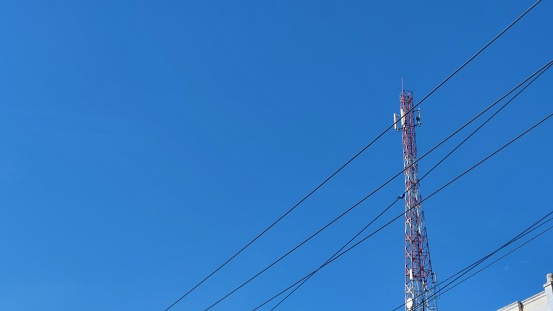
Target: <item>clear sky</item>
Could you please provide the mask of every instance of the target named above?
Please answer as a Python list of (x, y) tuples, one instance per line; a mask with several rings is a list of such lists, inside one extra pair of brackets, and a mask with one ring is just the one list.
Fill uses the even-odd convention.
[[(163, 310), (187, 291), (349, 159), (391, 123), (393, 113), (398, 111), (402, 79), (418, 101), (534, 2), (530, 1), (73, 1), (6, 1), (0, 5), (0, 310)], [(551, 164), (553, 120), (549, 121), (424, 204), (433, 265), (442, 280), (496, 248), (551, 210)], [(545, 0), (511, 30), (421, 105), (424, 125), (416, 130), (420, 155), (553, 57), (553, 3)], [(372, 147), (227, 267), (171, 309), (201, 311), (384, 182), (403, 167), (400, 134), (390, 130)], [(390, 310), (403, 302), (404, 276), (403, 221), (396, 222), (316, 275), (278, 310)], [(441, 310), (492, 310), (542, 291), (546, 273), (553, 272), (552, 232), (444, 295), (439, 302)], [(304, 247), (212, 310), (249, 310), (316, 267), (404, 191), (401, 176)], [(551, 112), (553, 73), (549, 71), (420, 185), (424, 197)], [(460, 140), (456, 139), (419, 163), (422, 175)], [(381, 224), (404, 210), (401, 202), (382, 218)]]

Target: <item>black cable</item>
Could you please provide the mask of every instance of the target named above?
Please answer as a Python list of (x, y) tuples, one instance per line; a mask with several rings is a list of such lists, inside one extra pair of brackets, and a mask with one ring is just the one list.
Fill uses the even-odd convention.
[[(445, 285), (435, 293), (435, 296), (439, 296), (441, 291), (443, 291), (469, 272), (471, 271), (501, 250), (509, 246), (529, 234), (538, 229), (542, 226), (553, 220), (552, 218), (546, 220), (542, 223), (538, 225), (531, 229), (527, 229), (527, 232), (526, 232), (506, 243), (496, 250), (482, 258), (468, 267), (462, 270), (462, 273), (457, 273), (452, 276), (454, 277), (450, 277), (446, 280), (449, 280), (455, 277), (454, 279)], [(548, 214), (548, 215), (552, 215), (553, 211)]]
[[(391, 125), (374, 138), (370, 143), (363, 148), (337, 170), (316, 187), (308, 194), (265, 229), (222, 264), (170, 305), (164, 310), (166, 311), (170, 309), (196, 289), (240, 254), (247, 248), (267, 232), (307, 199), (360, 155), (370, 147), (398, 122), (399, 120)], [(543, 0), (539, 0), (535, 3), (484, 46), (445, 79), (418, 102), (411, 110), (414, 109), (421, 104), (461, 70), (473, 60), (521, 19), (537, 5)]]
[[(449, 286), (457, 280), (463, 276), (498, 252), (512, 244), (530, 233), (536, 230), (540, 227), (544, 225), (548, 222), (553, 220), (553, 218), (546, 220), (540, 224), (543, 220), (553, 214), (553, 211), (551, 211), (513, 238), (492, 252), (464, 268), (459, 271), (446, 279), (438, 283), (437, 286), (439, 286), (453, 278), (456, 278), (444, 286), (437, 291), (434, 295), (439, 296), (439, 292), (443, 290)], [(401, 308), (405, 305), (405, 303), (392, 310), (393, 311), (397, 310)]]
[[(471, 137), (521, 93), (553, 64), (553, 59), (543, 66), (510, 91), (470, 120), (453, 133), (447, 137), (415, 161), (413, 165), (421, 160), (474, 121), (524, 84), (529, 83), (524, 87), (496, 112), (474, 131), (443, 159), (418, 181), (423, 179)], [(320, 233), (336, 222), (388, 184), (394, 179), (405, 171), (408, 168), (404, 168), (355, 204), (321, 228), (299, 244), (277, 259), (234, 289), (209, 306), (206, 310), (210, 309), (227, 298), (265, 272), (292, 253), (308, 242)], [(396, 200), (374, 219), (371, 223), (375, 221), (387, 211), (394, 204), (399, 200)]]
[[(459, 271), (438, 284), (442, 284), (453, 278), (456, 278), (447, 284), (442, 288), (429, 297), (429, 299), (438, 298), (446, 292), (457, 286), (507, 256), (517, 250), (544, 233), (553, 228), (552, 226), (541, 232), (527, 241), (489, 264), (456, 284), (452, 285), (454, 283), (466, 274), (491, 257), (501, 250), (505, 248), (534, 231), (553, 220), (553, 218), (549, 218), (539, 225), (543, 220), (553, 214), (553, 210), (524, 230), (516, 236), (492, 252), (483, 257), (472, 264)], [(405, 303), (392, 310), (395, 311), (403, 307)], [(416, 306), (422, 305), (420, 304)]]
[[(331, 256), (327, 260), (323, 265), (327, 264), (337, 255), (351, 243), (359, 236), (370, 226), (375, 222), (392, 207), (396, 203), (401, 199), (399, 197), (387, 207), (368, 224), (344, 245), (339, 249)], [(280, 305), (289, 297), (308, 281), (316, 272), (313, 272), (304, 279), (288, 294), (275, 305), (270, 311), (274, 310)]]
[[(489, 117), (478, 127), (473, 131), (462, 141), (418, 180), (417, 185), (441, 164), (459, 148), (507, 106), (553, 65), (553, 59), (525, 80), (524, 79), (523, 84), (533, 77), (528, 83), (495, 112)], [(378, 219), (396, 203), (399, 199), (399, 197), (385, 209), (367, 225), (363, 228), (352, 238), (326, 261), (330, 260), (351, 243), (359, 236), (373, 223)], [(299, 284), (288, 294), (277, 303), (270, 311), (274, 310), (296, 291), (308, 281), (314, 274), (312, 274)], [(469, 124), (514, 91), (514, 90), (522, 85), (522, 83), (509, 92), (464, 125), (463, 128)], [(411, 189), (408, 189), (402, 194), (404, 195)], [(413, 165), (419, 161), (417, 159), (412, 165)], [(457, 133), (461, 130), (458, 130), (453, 133)], [(415, 185), (411, 186), (415, 188)], [(435, 148), (430, 149), (434, 150)]]
[(448, 291), (456, 287), (467, 280), (496, 263), (502, 259), (506, 257), (535, 239), (550, 230), (553, 229), (553, 226), (551, 226), (546, 229), (538, 234), (519, 246), (502, 256), (489, 264), (481, 269), (472, 274), (446, 290), (440, 293), (438, 297), (442, 295)]
[[(537, 224), (542, 221), (546, 218), (553, 214), (553, 211), (552, 211), (546, 215), (536, 222), (531, 226), (509, 241), (491, 253), (485, 256), (473, 263), (456, 273), (444, 280), (437, 285), (440, 285), (448, 281), (453, 278), (458, 279), (494, 255), (501, 250), (532, 232), (542, 226), (548, 222), (553, 220), (553, 218), (546, 220), (541, 224)], [(450, 282), (443, 287), (445, 288), (456, 280)]]
[[(404, 114), (406, 114), (414, 109), (430, 96), (439, 88), (462, 69), (482, 52), (490, 45), (495, 41), (513, 26), (528, 13), (543, 0), (538, 0), (524, 12), (512, 22), (503, 30), (484, 46), (468, 60), (443, 81), (415, 105), (412, 107), (413, 108)], [(393, 123), (396, 124), (397, 122)]]
[(262, 304), (252, 310), (256, 310), (263, 305), (273, 300), (289, 289), (298, 284), (311, 275), (316, 273), (327, 265), (333, 262), (376, 234), (377, 233), (391, 224), (411, 210), (417, 207), (425, 201), (429, 199), (480, 165), (491, 158), (522, 137), (534, 129), (553, 116), (552, 113), (534, 125), (505, 144), (501, 147), (454, 178), (433, 192), (427, 197), (422, 200), (416, 205), (406, 210), (389, 221), (359, 241), (337, 255), (331, 260), (311, 272), (283, 291), (267, 300)]

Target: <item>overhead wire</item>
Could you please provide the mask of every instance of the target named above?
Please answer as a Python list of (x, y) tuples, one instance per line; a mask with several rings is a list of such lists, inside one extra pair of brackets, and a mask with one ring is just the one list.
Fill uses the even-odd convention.
[[(504, 108), (522, 92), (546, 70), (553, 64), (553, 60), (551, 60), (512, 89), (459, 128), (420, 157), (414, 161), (413, 165), (417, 163), (469, 125), (526, 83), (529, 83), (524, 87), (496, 112), (446, 156), (428, 172), (421, 178), (421, 180), (429, 174), (463, 144)], [(387, 185), (398, 176), (402, 174), (407, 168), (404, 168), (397, 173), (352, 206), (343, 212), (310, 236), (254, 275), (229, 292), (206, 308), (205, 310), (209, 310), (230, 296), (255, 279), (292, 253), (301, 247), (323, 231), (357, 207), (366, 200)], [(396, 200), (375, 218), (371, 223), (375, 221), (379, 218), (399, 200)]]
[[(553, 211), (551, 211), (528, 227), (516, 236), (493, 251), (444, 280), (437, 284), (438, 286), (452, 279), (454, 279), (438, 290), (428, 298), (431, 299), (437, 298), (445, 293), (489, 267), (527, 244), (551, 229), (553, 226), (551, 226), (512, 250), (492, 262), (471, 275), (455, 284), (454, 283), (468, 273), (502, 250), (536, 230), (553, 220), (553, 218), (545, 219), (553, 214)], [(404, 303), (391, 310), (395, 311), (403, 307), (406, 304)], [(414, 307), (420, 306), (421, 304)]]
[[(288, 215), (324, 185), (369, 148), (387, 132), (397, 124), (397, 121), (385, 129), (370, 142), (322, 182), (293, 206), (257, 235), (210, 273), (181, 296), (164, 310), (167, 311), (173, 307), (182, 300), (213, 276), (255, 242), (268, 231)], [(460, 71), (498, 39), (511, 28), (534, 8), (543, 0), (538, 0), (492, 39), (479, 50), (425, 96), (416, 104), (412, 108), (411, 110), (415, 109)]]
[[(553, 65), (553, 60), (551, 60), (537, 71), (491, 105), (478, 114), (477, 116), (473, 118), (462, 127), (460, 129), (464, 128), (501, 101), (522, 85), (522, 83), (529, 82), (514, 95), (509, 100), (490, 116), (479, 126), (474, 130), (454, 148), (417, 181), (418, 184), (431, 173), (457, 150), (474, 135), (496, 116), (524, 91), (535, 81)], [(407, 189), (402, 195), (398, 197), (387, 207), (353, 237), (329, 258), (327, 262), (335, 256), (342, 250), (350, 244), (359, 236), (371, 225), (393, 206), (398, 201), (412, 189)], [(283, 298), (270, 310), (274, 310), (295, 292), (309, 280), (314, 274), (312, 274), (299, 284), (288, 294)], [(413, 165), (419, 161), (417, 159), (412, 165)], [(461, 130), (457, 130), (453, 133), (457, 133)], [(411, 188), (416, 186), (415, 184)], [(434, 150), (435, 148), (430, 149)]]
[[(477, 52), (463, 64), (449, 76), (444, 80), (429, 93), (424, 97), (408, 111), (407, 110), (406, 114), (418, 107), (418, 106), (430, 96), (438, 89), (456, 74), (481, 53), (494, 42), (513, 26), (528, 13), (538, 5), (542, 0), (538, 0), (518, 17), (505, 28), (497, 35), (485, 45)], [(397, 123), (395, 121), (394, 125)]]
[(473, 170), (477, 167), (497, 154), (542, 124), (547, 120), (553, 116), (553, 114), (550, 114), (502, 146), (451, 180), (433, 192), (428, 196), (422, 200), (416, 205), (399, 214), (348, 248), (342, 251), (330, 260), (326, 262), (316, 269), (312, 271), (288, 287), (256, 307), (252, 310), (256, 310), (273, 300), (312, 275), (316, 273), (329, 264), (335, 261), (373, 236), (403, 216), (408, 212), (417, 207), (421, 204), (446, 188)]
[(439, 292), (439, 297), (450, 290), (456, 287), (467, 280), (473, 277), (477, 274), (488, 268), (492, 265), (496, 263), (509, 255), (523, 247), (548, 231), (552, 229), (553, 229), (553, 226), (549, 227), (519, 246), (500, 257), (482, 268), (464, 279), (453, 285), (449, 288), (442, 292)]
[(544, 221), (544, 219), (550, 216), (553, 212), (551, 211), (522, 232), (492, 252), (464, 268), (451, 276), (440, 282), (437, 284), (440, 286), (444, 283), (454, 278), (456, 279), (448, 283), (439, 289), (436, 293), (437, 295), (441, 291), (449, 286), (454, 282), (488, 259), (503, 249), (509, 246), (515, 242), (541, 227), (542, 226), (553, 220), (553, 218), (550, 218)]
[[(487, 255), (476, 263), (470, 266), (470, 268), (465, 268), (465, 270), (457, 276), (450, 282), (438, 290), (434, 295), (439, 296), (444, 292), (446, 292), (449, 290), (448, 287), (452, 286), (459, 279), (493, 256), (500, 250), (509, 246), (515, 242), (543, 226), (549, 222), (553, 220), (553, 218), (548, 218), (550, 219), (545, 220), (542, 224), (536, 225), (536, 227), (523, 234), (519, 237), (508, 243), (492, 253)], [(447, 279), (448, 281), (451, 277)]]

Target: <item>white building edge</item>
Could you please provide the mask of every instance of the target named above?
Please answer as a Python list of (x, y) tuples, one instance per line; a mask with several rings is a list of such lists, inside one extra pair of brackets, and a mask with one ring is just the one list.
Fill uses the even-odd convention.
[(553, 311), (553, 273), (549, 273), (547, 276), (547, 281), (544, 285), (544, 291), (522, 301), (517, 301), (497, 310), (500, 311)]

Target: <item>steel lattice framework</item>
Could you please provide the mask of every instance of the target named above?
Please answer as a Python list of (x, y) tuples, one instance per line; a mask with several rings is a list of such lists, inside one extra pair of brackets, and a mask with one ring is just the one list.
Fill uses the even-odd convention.
[(432, 268), (423, 208), (418, 177), (417, 151), (415, 127), (421, 125), (420, 110), (416, 114), (413, 108), (413, 92), (402, 90), (400, 97), (400, 116), (394, 115), (397, 131), (401, 131), (402, 136), (405, 182), (405, 192), (404, 196), (405, 204), (405, 303), (407, 311), (437, 310), (437, 303), (434, 295), (436, 280)]

